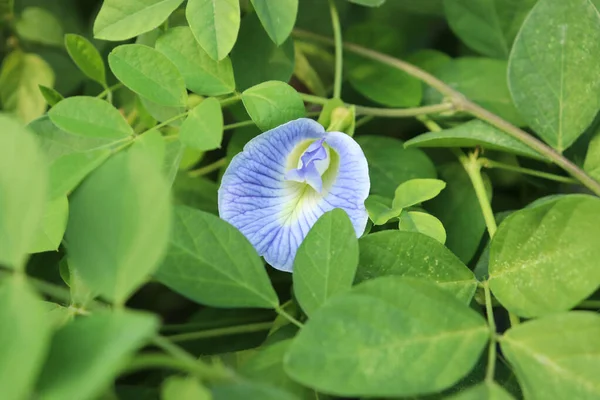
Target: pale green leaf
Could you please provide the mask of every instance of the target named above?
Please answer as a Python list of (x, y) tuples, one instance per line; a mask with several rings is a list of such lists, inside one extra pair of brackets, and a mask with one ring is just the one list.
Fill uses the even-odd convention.
[(46, 101), (38, 88), (39, 85), (53, 87), (55, 79), (53, 70), (42, 58), (35, 54), (28, 54), (17, 50), (9, 54), (4, 58), (0, 72), (0, 100), (4, 111), (14, 113), (22, 121), (27, 123), (40, 116), (46, 111)]
[(230, 53), (237, 39), (240, 26), (240, 8), (238, 0), (188, 0), (186, 11), (186, 17), (192, 32), (195, 38), (210, 57), (215, 60), (222, 60)]
[(158, 266), (168, 242), (171, 211), (168, 185), (160, 170), (160, 166), (149, 154), (139, 151), (117, 153), (91, 174), (80, 186), (71, 198), (71, 209), (66, 238), (69, 262), (80, 274), (85, 283), (92, 289), (117, 304), (122, 304), (148, 277)]
[(400, 216), (398, 229), (401, 231), (418, 232), (431, 237), (435, 239), (442, 244), (445, 243), (447, 235), (444, 227), (440, 220), (430, 214), (417, 211), (403, 211)]
[(405, 142), (405, 147), (447, 147), (451, 148), (462, 147), (480, 147), (485, 149), (496, 150), (536, 159), (544, 160), (544, 157), (521, 142), (517, 140), (500, 130), (480, 120), (473, 120), (453, 128), (447, 129), (437, 132), (429, 132), (418, 136)]
[(99, 39), (117, 41), (129, 39), (151, 30), (162, 24), (169, 16), (184, 0), (105, 0), (95, 21), (93, 29), (95, 37)]
[(159, 37), (156, 43), (156, 49), (169, 58), (178, 68), (190, 90), (200, 95), (217, 96), (234, 92), (235, 84), (232, 65), (230, 59), (226, 57), (220, 61), (213, 60), (202, 48), (193, 36), (189, 27), (175, 27)]
[(561, 152), (567, 148), (580, 136), (593, 120), (600, 108), (600, 14), (589, 0), (572, 0), (568, 1), (546, 0), (539, 0), (525, 21), (514, 44), (509, 63), (508, 80), (512, 96), (517, 107), (531, 128), (549, 144)]
[(175, 107), (185, 107), (187, 103), (187, 93), (184, 80), (177, 68), (168, 58), (161, 53), (147, 46), (135, 44), (117, 46), (108, 56), (109, 66), (117, 78), (126, 86), (133, 91), (159, 105)]
[(197, 379), (190, 377), (182, 377), (173, 375), (164, 381), (161, 387), (161, 400), (213, 400), (210, 391), (202, 386), (202, 385)]
[(73, 61), (84, 74), (91, 79), (106, 87), (107, 87), (105, 65), (101, 55), (91, 42), (84, 37), (76, 34), (66, 34), (64, 41), (67, 52)]
[(3, 400), (19, 400), (33, 397), (32, 390), (44, 360), (50, 340), (51, 332), (50, 320), (47, 316), (41, 300), (28, 286), (23, 276), (14, 276), (0, 281), (0, 342), (3, 348), (0, 354), (0, 386)]
[(40, 228), (46, 202), (47, 174), (45, 168), (45, 161), (33, 135), (19, 123), (10, 117), (0, 114), (0, 170), (0, 234), (0, 265), (14, 269), (23, 269), (26, 258), (26, 253), (34, 246), (35, 236), (31, 234)]
[(247, 111), (252, 119), (261, 130), (266, 131), (288, 122), (305, 116), (305, 111), (304, 104), (301, 98), (294, 88), (285, 83), (277, 81), (267, 81), (246, 90), (242, 94), (242, 100)]
[(40, 225), (35, 232), (35, 238), (32, 244), (28, 250), (29, 253), (37, 253), (47, 251), (57, 251), (62, 239), (67, 226), (68, 214), (69, 209), (68, 204), (67, 196), (65, 196), (55, 198), (46, 204)]
[(444, 0), (444, 6), (446, 17), (451, 28), (462, 41), (477, 52), (494, 58), (508, 58), (514, 40), (525, 18), (537, 0)]
[(332, 296), (350, 289), (352, 285), (358, 263), (358, 242), (355, 230), (346, 212), (341, 209), (335, 209), (321, 216), (310, 230), (298, 249), (294, 262), (293, 275), (293, 284), (295, 297), (306, 314), (310, 316)]
[(294, 26), (298, 9), (298, 0), (281, 0), (277, 1), (265, 0), (251, 0), (254, 8), (262, 24), (269, 36), (277, 45), (281, 45), (289, 36)]
[(446, 187), (446, 183), (437, 179), (412, 179), (402, 183), (396, 188), (392, 204), (392, 208), (397, 209), (401, 209), (420, 204), (435, 197)]
[(221, 147), (223, 135), (223, 116), (220, 104), (218, 100), (214, 98), (207, 98), (201, 102), (198, 106), (191, 110), (181, 127), (180, 132), (180, 139), (183, 144), (192, 148), (203, 151), (213, 150)]
[(278, 298), (268, 278), (264, 265), (253, 247), (241, 233), (231, 225), (214, 215), (182, 206), (175, 206), (174, 225), (170, 240), (170, 247), (165, 258), (155, 276), (159, 281), (187, 297), (202, 304), (220, 307), (250, 307), (273, 308), (278, 306)]
[(68, 195), (82, 182), (84, 178), (110, 157), (112, 151), (108, 149), (101, 149), (85, 152), (78, 152), (67, 154), (57, 159), (50, 164), (49, 173), (50, 199), (54, 199)]
[(355, 281), (359, 282), (383, 276), (394, 275), (425, 279), (436, 283), (441, 287), (454, 295), (463, 302), (468, 303), (471, 299), (477, 286), (477, 282), (472, 272), (450, 251), (438, 241), (421, 233), (389, 230), (368, 235), (359, 240), (360, 250), (360, 259)]
[(399, 216), (402, 210), (392, 208), (392, 199), (387, 198), (379, 195), (373, 194), (375, 195), (371, 195), (366, 199), (365, 204), (369, 217), (374, 225), (383, 225), (387, 223), (391, 219)]
[(534, 317), (571, 309), (595, 291), (600, 284), (600, 270), (597, 263), (600, 258), (600, 248), (597, 244), (600, 236), (600, 225), (597, 218), (600, 213), (600, 200), (594, 197), (582, 195), (561, 196), (551, 201), (515, 212), (502, 222), (491, 243), (489, 264), (490, 288), (499, 302), (511, 312), (524, 317)]
[(115, 379), (136, 351), (147, 343), (158, 329), (158, 320), (154, 315), (131, 311), (115, 310), (96, 312), (92, 315), (77, 319), (61, 328), (54, 336), (37, 388), (38, 396), (46, 400), (83, 399), (96, 399), (101, 393)]
[(94, 97), (80, 96), (75, 96), (64, 99), (50, 110), (48, 114), (52, 122), (60, 128), (70, 133), (78, 135), (117, 140), (125, 138), (133, 135), (133, 130), (119, 111), (106, 101)]
[(371, 183), (371, 192), (377, 194), (387, 197), (393, 197), (395, 188), (400, 184), (410, 179), (423, 178), (436, 178), (436, 173), (435, 168), (432, 162), (425, 153), (418, 149), (405, 149), (402, 141), (388, 137), (377, 136), (373, 135), (368, 135), (364, 136), (359, 136), (355, 139), (361, 146), (369, 164), (369, 172)]
[(15, 28), (17, 33), (23, 40), (40, 44), (47, 45), (61, 46), (63, 41), (63, 29), (59, 20), (50, 12), (44, 8), (34, 7), (27, 7), (22, 12), (15, 24)]
[(600, 317), (597, 313), (577, 311), (575, 312), (563, 313), (526, 322), (509, 330), (499, 339), (503, 353), (513, 368), (523, 390), (525, 398), (535, 400), (558, 399), (572, 399), (591, 400), (600, 398), (600, 384), (597, 373), (600, 368)]
[[(285, 370), (294, 380), (318, 390), (344, 397), (370, 396), (375, 397), (395, 397), (434, 393), (451, 386), (464, 376), (474, 367), (489, 337), (489, 331), (484, 319), (469, 307), (435, 285), (424, 281), (402, 277), (388, 276), (358, 285), (349, 292), (336, 296), (317, 311), (296, 336), (284, 360)], [(446, 364), (438, 360), (452, 360), (452, 369)]]

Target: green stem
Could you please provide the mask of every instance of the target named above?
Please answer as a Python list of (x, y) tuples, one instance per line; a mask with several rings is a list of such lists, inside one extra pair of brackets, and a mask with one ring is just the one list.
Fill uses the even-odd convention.
[(494, 378), (496, 359), (496, 340), (497, 342), (496, 333), (496, 327), (493, 310), (492, 304), (491, 295), (489, 288), (488, 282), (483, 283), (485, 298), (487, 319), (490, 332), (490, 344), (488, 350), (488, 360), (485, 379), (488, 382), (493, 382)]
[(303, 324), (285, 311), (281, 306), (278, 306), (275, 310), (278, 314), (285, 318), (293, 324), (297, 326), (298, 328), (302, 328)]
[(520, 320), (518, 316), (514, 314), (509, 311), (506, 312), (508, 312), (509, 320), (511, 327), (512, 327), (516, 326), (520, 324)]
[(224, 157), (216, 161), (211, 164), (205, 166), (192, 171), (188, 172), (189, 177), (197, 177), (201, 176), (206, 175), (216, 170), (217, 170), (223, 166), (227, 163), (227, 157)]
[(211, 381), (227, 380), (233, 377), (230, 372), (221, 368), (207, 364), (201, 360), (196, 358), (166, 338), (161, 336), (157, 336), (152, 339), (153, 344), (182, 363), (185, 363), (189, 369), (194, 370), (198, 376)]
[(600, 310), (600, 300), (585, 300), (578, 305), (577, 308), (589, 309)]
[(366, 115), (368, 116), (364, 116), (356, 121), (355, 125), (355, 129), (356, 129), (366, 124), (374, 119), (375, 117), (371, 115)]
[(335, 68), (333, 97), (337, 99), (341, 99), (341, 94), (343, 75), (343, 47), (340, 21), (338, 12), (334, 0), (329, 0), (329, 5), (334, 35), (335, 47)]
[(124, 86), (123, 83), (118, 83), (109, 87), (107, 87), (99, 94), (95, 97), (101, 98), (105, 98), (103, 97), (110, 96), (108, 101), (112, 103), (112, 92)]
[[(473, 102), (469, 100), (461, 93), (434, 76), (417, 67), (406, 62), (364, 47), (348, 43), (344, 43), (344, 48), (354, 53), (390, 66), (403, 71), (419, 79), (446, 96), (454, 105), (456, 111), (464, 111), (479, 119), (485, 121), (515, 138), (562, 168), (594, 193), (600, 197), (600, 183), (592, 178), (584, 171), (561, 154), (538, 139)], [(299, 30), (294, 30), (294, 36), (307, 39), (329, 45), (335, 45), (335, 40), (310, 32)]]
[(173, 117), (145, 131), (140, 133), (138, 137), (146, 133), (154, 130), (158, 130), (182, 118), (186, 118), (189, 112), (190, 111), (186, 111), (186, 112)]
[(258, 323), (236, 326), (212, 329), (195, 332), (189, 332), (170, 336), (167, 338), (173, 342), (178, 342), (187, 341), (210, 338), (236, 334), (257, 332), (269, 330), (272, 326), (272, 322), (261, 322), (263, 323)]
[(142, 354), (133, 359), (121, 372), (123, 374), (130, 374), (144, 369), (165, 368), (176, 370), (194, 375), (200, 375), (199, 378), (205, 377), (201, 373), (199, 374), (197, 369), (188, 362), (183, 361), (164, 354)]
[(507, 170), (521, 173), (541, 178), (555, 181), (565, 183), (576, 184), (580, 183), (577, 180), (569, 177), (557, 175), (536, 170), (507, 164), (485, 158), (480, 158), (479, 161), (483, 167), (488, 168), (495, 168)]
[(436, 114), (454, 110), (454, 106), (450, 103), (442, 103), (433, 105), (411, 108), (388, 109), (384, 108), (367, 107), (355, 105), (357, 115), (365, 115), (377, 117), (388, 117), (392, 118), (403, 117), (412, 117), (424, 115)]
[(236, 129), (242, 127), (250, 126), (255, 125), (254, 121), (250, 120), (246, 120), (248, 121), (243, 121), (226, 125), (225, 125), (223, 129), (224, 131)]
[(236, 103), (241, 100), (241, 94), (239, 93), (237, 93), (232, 96), (221, 100), (220, 99), (220, 104), (222, 108), (224, 108)]
[(299, 93), (301, 97), (305, 102), (314, 104), (325, 105), (331, 99), (328, 99), (324, 97), (314, 95), (303, 93)]

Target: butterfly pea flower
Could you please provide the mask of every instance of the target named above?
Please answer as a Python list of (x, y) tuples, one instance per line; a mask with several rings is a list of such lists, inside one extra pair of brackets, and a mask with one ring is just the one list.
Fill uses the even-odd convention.
[(340, 132), (326, 132), (320, 124), (310, 119), (302, 118), (287, 123), (257, 136), (247, 143), (242, 152), (234, 157), (223, 176), (218, 196), (219, 216), (240, 230), (265, 260), (276, 269), (291, 272), (297, 249), (319, 217), (335, 208), (343, 209), (349, 217), (358, 237), (364, 232), (368, 217), (364, 204), (370, 189), (367, 161), (359, 145), (349, 136)]

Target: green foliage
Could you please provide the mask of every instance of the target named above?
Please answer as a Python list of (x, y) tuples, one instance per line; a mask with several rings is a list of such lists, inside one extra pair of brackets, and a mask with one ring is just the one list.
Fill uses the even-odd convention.
[(88, 77), (105, 87), (107, 86), (106, 81), (105, 65), (101, 55), (91, 42), (90, 42), (84, 37), (74, 34), (67, 34), (64, 41), (66, 49), (70, 57), (82, 72)]
[(239, 2), (235, 0), (192, 0), (188, 2), (186, 9), (186, 17), (193, 34), (201, 46), (212, 59), (218, 61), (224, 59), (230, 52), (236, 42), (240, 25), (240, 13)]
[(220, 104), (215, 98), (209, 98), (204, 100), (189, 113), (187, 118), (182, 125), (180, 131), (180, 135), (182, 143), (195, 149), (203, 151), (207, 151), (220, 148), (223, 134), (223, 117)]
[(276, 81), (269, 81), (248, 89), (242, 93), (242, 99), (247, 112), (252, 119), (261, 130), (266, 131), (276, 127), (288, 121), (303, 117), (305, 113), (304, 105), (302, 99), (294, 89), (285, 83)]
[(262, 24), (269, 36), (277, 45), (281, 45), (289, 36), (295, 23), (298, 7), (299, 0), (281, 0), (277, 2), (271, 2), (267, 0), (251, 0), (255, 10)]

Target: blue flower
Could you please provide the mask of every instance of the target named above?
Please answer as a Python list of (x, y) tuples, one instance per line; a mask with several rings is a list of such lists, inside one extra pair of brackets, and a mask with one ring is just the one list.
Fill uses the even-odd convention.
[(326, 132), (322, 126), (313, 120), (302, 118), (285, 124), (264, 133), (251, 140), (238, 155), (233, 158), (222, 179), (218, 200), (220, 217), (241, 231), (265, 260), (276, 269), (291, 272), (297, 249), (319, 217), (334, 208), (340, 208), (346, 211), (359, 237), (364, 232), (368, 217), (364, 204), (370, 189), (367, 161), (359, 145), (349, 136), (340, 132)]

